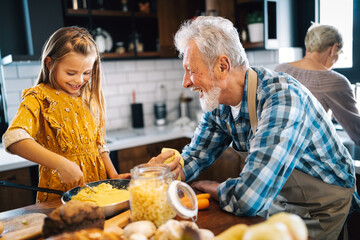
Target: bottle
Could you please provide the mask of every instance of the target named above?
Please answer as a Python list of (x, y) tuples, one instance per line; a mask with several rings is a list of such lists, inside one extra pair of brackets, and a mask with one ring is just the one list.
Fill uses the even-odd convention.
[(167, 120), (166, 119), (167, 115), (166, 106), (166, 89), (164, 85), (162, 83), (158, 89), (157, 87), (156, 94), (156, 101), (154, 105), (155, 123), (157, 126), (161, 126), (166, 124)]

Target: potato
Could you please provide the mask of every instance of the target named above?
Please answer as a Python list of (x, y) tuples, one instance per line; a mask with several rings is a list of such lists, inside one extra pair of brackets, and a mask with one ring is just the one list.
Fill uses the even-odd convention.
[(233, 226), (224, 231), (215, 237), (214, 240), (234, 240), (243, 239), (243, 236), (249, 227), (245, 224), (237, 224)]
[(179, 156), (181, 158), (179, 163), (180, 163), (183, 168), (184, 164), (184, 160), (182, 158), (180, 153), (176, 149), (168, 148), (163, 148), (161, 151), (161, 153), (165, 152), (171, 150), (169, 151), (173, 151), (176, 153), (173, 156), (165, 160), (164, 164), (167, 164), (171, 162), (175, 159), (175, 157)]
[(242, 240), (275, 240), (273, 239), (280, 240), (292, 240), (291, 234), (290, 233), (286, 225), (282, 223), (278, 222), (270, 223), (265, 222), (263, 223), (257, 224), (249, 227), (245, 232), (243, 236)]
[(141, 221), (136, 221), (129, 224), (124, 228), (124, 232), (123, 235), (127, 238), (136, 233), (141, 234), (149, 238), (155, 234), (156, 228), (156, 226), (150, 221), (145, 220)]
[(2, 222), (0, 220), (0, 236), (1, 234), (4, 230), (4, 226)]
[(284, 212), (280, 212), (270, 217), (266, 222), (272, 223), (276, 222), (280, 222), (284, 224), (288, 227), (288, 229), (294, 240), (307, 240), (308, 238), (308, 233), (307, 228), (303, 220), (297, 215)]

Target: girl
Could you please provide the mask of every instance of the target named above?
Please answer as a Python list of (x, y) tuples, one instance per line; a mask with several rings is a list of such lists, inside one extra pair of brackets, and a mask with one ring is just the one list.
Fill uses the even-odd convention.
[[(66, 191), (74, 187), (86, 183), (111, 178), (129, 178), (131, 174), (122, 174), (118, 175), (111, 161), (103, 136), (105, 132), (105, 111), (104, 100), (101, 87), (100, 56), (95, 42), (87, 30), (77, 27), (65, 27), (56, 31), (45, 44), (42, 56), (42, 65), (38, 80), (35, 86), (23, 91), (23, 100), (17, 113), (7, 131), (3, 136), (3, 142), (7, 151), (39, 164), (39, 187), (51, 188)], [(37, 203), (60, 197), (57, 195), (38, 192), (37, 197)]]

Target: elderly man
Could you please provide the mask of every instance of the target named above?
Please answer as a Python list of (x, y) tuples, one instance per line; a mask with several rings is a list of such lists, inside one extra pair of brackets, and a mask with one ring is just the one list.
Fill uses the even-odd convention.
[(203, 191), (210, 192), (213, 198), (219, 201), (221, 208), (238, 216), (253, 216), (258, 215), (266, 217), (280, 211), (285, 211), (298, 214), (306, 221), (310, 237), (317, 239), (336, 239), (340, 232), (349, 213), (354, 198), (354, 206), (358, 206), (358, 196), (355, 191), (355, 172), (351, 157), (341, 142), (330, 120), (322, 107), (309, 91), (289, 75), (277, 73), (264, 68), (250, 68), (245, 52), (240, 42), (238, 33), (230, 21), (220, 17), (199, 17), (192, 21), (185, 22), (175, 36), (175, 45), (183, 59), (184, 75), (183, 86), (199, 93), (200, 101), (204, 113), (191, 141), (183, 150), (182, 154), (185, 164), (181, 171), (179, 166), (173, 169), (174, 174), (179, 172), (183, 181), (192, 181), (204, 170), (215, 162), (218, 158), (230, 145), (237, 150), (248, 152), (244, 167), (237, 178), (229, 179), (222, 183), (211, 181), (194, 182), (193, 187)]

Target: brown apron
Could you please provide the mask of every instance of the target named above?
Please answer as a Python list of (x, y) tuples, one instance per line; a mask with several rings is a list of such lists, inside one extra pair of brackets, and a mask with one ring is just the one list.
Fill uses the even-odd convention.
[[(285, 211), (296, 214), (303, 218), (307, 226), (309, 233), (309, 237), (316, 239), (337, 239), (341, 231), (349, 212), (351, 204), (352, 197), (355, 187), (351, 188), (345, 188), (335, 185), (328, 184), (299, 170), (294, 169), (278, 195), (273, 202), (269, 209), (258, 214), (266, 218), (276, 213)], [(257, 126), (256, 105), (257, 75), (255, 71), (249, 68), (248, 97), (249, 116), (252, 130), (254, 135)], [(248, 152), (238, 152), (241, 157), (245, 157)]]

